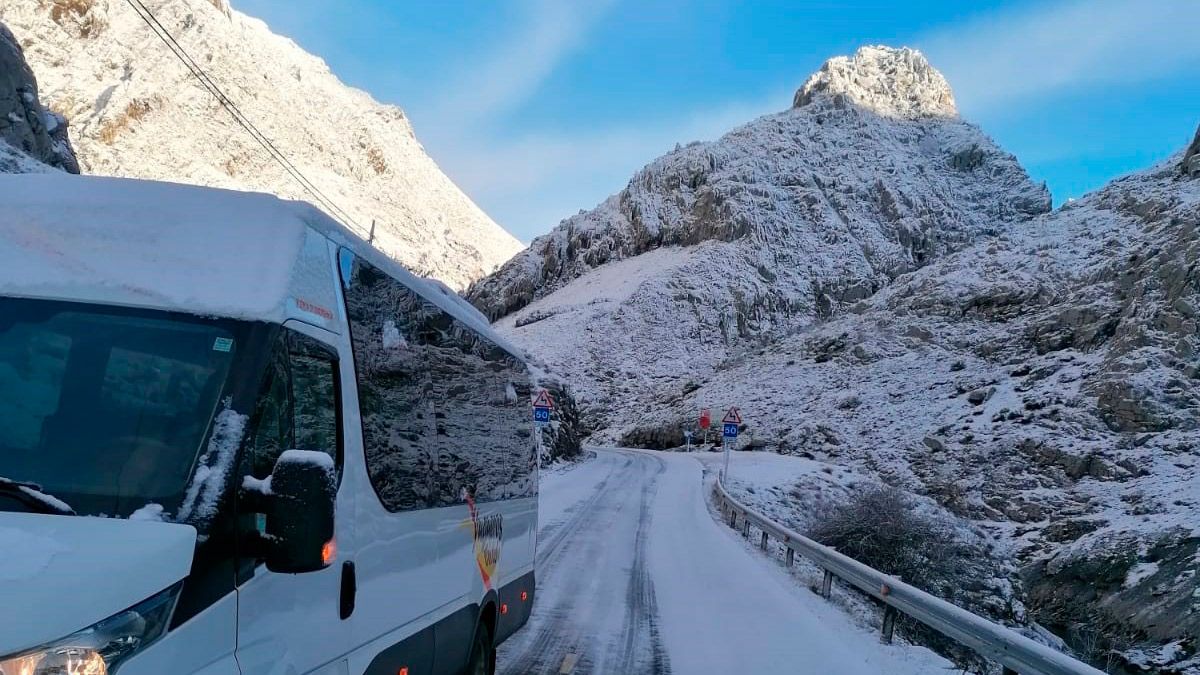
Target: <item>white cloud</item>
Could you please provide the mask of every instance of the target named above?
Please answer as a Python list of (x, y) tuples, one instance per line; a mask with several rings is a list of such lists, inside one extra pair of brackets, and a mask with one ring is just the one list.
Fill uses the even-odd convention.
[(584, 44), (589, 27), (607, 11), (613, 0), (592, 0), (588, 2), (569, 2), (561, 0), (530, 0), (524, 4), (523, 20), (516, 30), (502, 36), (498, 42), (471, 56), (461, 65), (459, 72), (445, 83), (451, 87), (432, 106), (439, 114), (463, 121), (486, 122), (512, 111), (528, 99), (565, 59)]
[(1200, 64), (1200, 42), (1195, 31), (1200, 22), (1200, 3), (1195, 0), (1072, 0), (1052, 3), (1040, 3), (1019, 9), (987, 15), (917, 41), (919, 46), (950, 81), (962, 112), (969, 116), (984, 116), (1000, 108), (1016, 105), (1034, 97), (1103, 85), (1113, 85), (1112, 96), (1121, 96), (1120, 85), (1163, 77)]

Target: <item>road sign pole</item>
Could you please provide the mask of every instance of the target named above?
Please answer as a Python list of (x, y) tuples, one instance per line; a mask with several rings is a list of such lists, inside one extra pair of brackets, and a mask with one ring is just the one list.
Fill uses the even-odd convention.
[(725, 453), (723, 478), (728, 478), (731, 446), (731, 441), (735, 440), (738, 435), (739, 427), (742, 423), (742, 418), (736, 406), (730, 408), (722, 421), (722, 433), (724, 453)]

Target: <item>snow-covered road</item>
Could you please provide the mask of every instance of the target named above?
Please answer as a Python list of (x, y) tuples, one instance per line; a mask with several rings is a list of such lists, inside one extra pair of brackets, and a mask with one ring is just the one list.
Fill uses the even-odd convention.
[(950, 664), (924, 649), (880, 644), (877, 636), (796, 583), (779, 565), (758, 554), (732, 531), (716, 522), (707, 508), (707, 486), (701, 464), (689, 455), (623, 450), (598, 450), (595, 458), (565, 472), (547, 475), (542, 481), (537, 600), (530, 623), (500, 649), (500, 671), (506, 675), (553, 673), (639, 674), (644, 673), (712, 673), (915, 674), (941, 671)]

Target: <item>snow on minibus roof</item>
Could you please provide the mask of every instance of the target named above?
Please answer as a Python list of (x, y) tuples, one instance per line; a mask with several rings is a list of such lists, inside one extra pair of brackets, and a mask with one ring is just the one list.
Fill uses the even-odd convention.
[(0, 294), (180, 310), (196, 314), (267, 320), (278, 318), (303, 241), (306, 205), (285, 202), (272, 196), (147, 181), (54, 174), (0, 175)]
[(176, 310), (194, 314), (282, 322), (293, 271), (310, 227), (409, 285), (421, 295), (523, 361), (523, 352), (494, 332), (484, 316), (441, 282), (419, 278), (310, 204), (263, 194), (153, 181), (60, 174), (0, 174), (0, 295), (48, 298)]

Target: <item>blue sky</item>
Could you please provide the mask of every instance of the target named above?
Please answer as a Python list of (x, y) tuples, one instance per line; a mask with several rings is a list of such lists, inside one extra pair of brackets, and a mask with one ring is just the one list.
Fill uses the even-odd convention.
[(865, 43), (921, 48), (951, 82), (962, 116), (978, 124), (1025, 165), (1035, 179), (1047, 181), (1057, 203), (1096, 188), (1116, 176), (1160, 160), (1187, 143), (1200, 120), (1200, 66), (1200, 0), (933, 0), (925, 2), (806, 0), (517, 0), (502, 2), (454, 0), (232, 0), (237, 9), (260, 18), (326, 60), (341, 79), (407, 111), (423, 144), (445, 171), (500, 224), (525, 241), (549, 230), (563, 217), (592, 206), (624, 186), (634, 171), (680, 142), (711, 139), (760, 115), (788, 108), (794, 90), (831, 55), (848, 54)]

